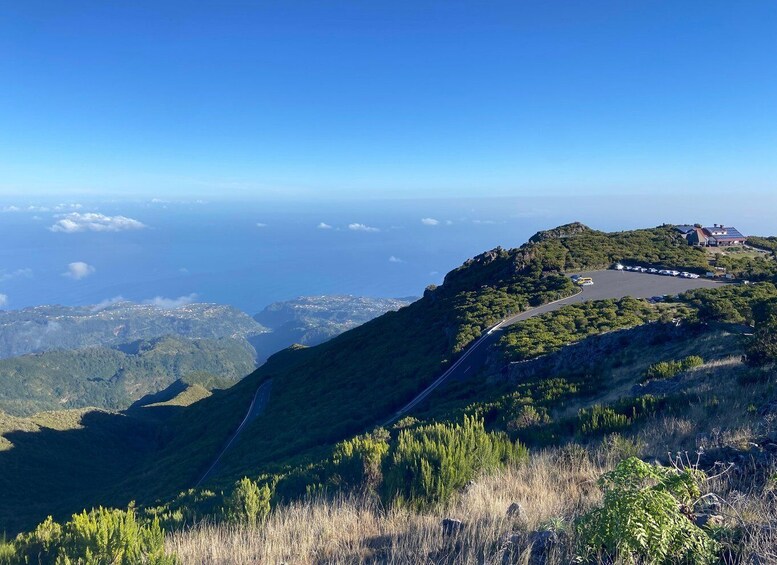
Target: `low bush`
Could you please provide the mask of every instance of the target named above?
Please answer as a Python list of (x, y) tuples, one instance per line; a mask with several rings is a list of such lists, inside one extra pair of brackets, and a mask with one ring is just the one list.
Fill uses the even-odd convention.
[(340, 443), (335, 446), (329, 470), (330, 481), (335, 487), (357, 489), (373, 492), (377, 491), (382, 481), (382, 473), (381, 469), (384, 458), (389, 450), (389, 435), (384, 429), (380, 428), (370, 434), (366, 434)]
[(702, 365), (705, 361), (700, 356), (692, 355), (680, 360), (662, 361), (649, 366), (644, 376), (643, 381), (654, 379), (665, 379), (670, 378), (694, 368)]
[(61, 525), (49, 517), (30, 533), (19, 535), (14, 542), (14, 556), (8, 559), (8, 563), (21, 563), (98, 565), (108, 563), (118, 565), (134, 565), (140, 563), (152, 565), (171, 565), (177, 563), (177, 559), (164, 551), (164, 534), (157, 519), (145, 525), (137, 521), (134, 506), (125, 510), (99, 508), (73, 515), (70, 521)]
[(445, 501), (457, 490), (465, 486), (478, 472), (528, 458), (528, 450), (518, 442), (513, 443), (504, 433), (490, 433), (485, 430), (482, 420), (465, 416), (463, 424), (433, 424), (414, 429), (401, 431), (396, 444), (387, 460), (385, 472), (384, 491), (388, 499), (400, 504), (408, 504), (419, 508)]
[(509, 361), (521, 361), (556, 351), (564, 346), (605, 332), (633, 327), (652, 321), (658, 320), (661, 316), (661, 309), (642, 300), (627, 297), (618, 300), (612, 299), (587, 302), (565, 306), (558, 310), (517, 323), (506, 328), (499, 344)]
[(757, 366), (765, 365), (777, 361), (777, 300), (774, 299), (764, 302), (754, 309), (755, 327), (755, 331), (752, 337), (748, 342), (746, 346), (746, 357), (747, 361), (750, 365)]
[(270, 502), (271, 498), (271, 491), (267, 485), (259, 486), (249, 478), (245, 477), (237, 482), (231, 494), (226, 501), (224, 512), (225, 517), (230, 521), (236, 523), (246, 523), (253, 526), (263, 523), (271, 510)]
[(607, 406), (595, 405), (589, 408), (579, 410), (577, 418), (576, 429), (581, 436), (597, 436), (616, 432), (628, 427), (637, 420), (654, 413), (667, 406), (668, 402), (667, 398), (659, 398), (652, 395), (644, 395), (637, 397), (624, 399), (612, 405)]
[(676, 469), (647, 464), (633, 456), (618, 464), (614, 470), (602, 476), (598, 483), (604, 494), (603, 504), (581, 517), (577, 525), (579, 537), (579, 557), (585, 561), (601, 561), (603, 557), (617, 558), (618, 562), (655, 564), (673, 562), (704, 564), (717, 562), (718, 544), (708, 533), (696, 526), (684, 512), (690, 512), (700, 495), (699, 483), (705, 478), (703, 472), (692, 469)]

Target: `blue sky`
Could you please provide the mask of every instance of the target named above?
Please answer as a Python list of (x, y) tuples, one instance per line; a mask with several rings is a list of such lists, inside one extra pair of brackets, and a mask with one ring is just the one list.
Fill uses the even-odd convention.
[(25, 0), (0, 6), (0, 196), (74, 195), (288, 199), (299, 198), (431, 197), (540, 194), (677, 192), (689, 190), (767, 192), (777, 189), (777, 3), (700, 1), (342, 2), (161, 2), (47, 1)]

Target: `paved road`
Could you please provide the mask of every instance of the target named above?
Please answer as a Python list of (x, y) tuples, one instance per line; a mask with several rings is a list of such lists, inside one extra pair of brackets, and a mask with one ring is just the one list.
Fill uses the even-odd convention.
[[(400, 418), (424, 400), (446, 381), (456, 379), (462, 379), (477, 373), (486, 362), (489, 346), (499, 340), (507, 326), (538, 315), (556, 310), (566, 305), (585, 301), (632, 296), (638, 298), (647, 298), (658, 295), (671, 295), (702, 287), (712, 288), (722, 284), (704, 279), (688, 279), (623, 271), (606, 270), (580, 273), (580, 276), (591, 276), (595, 282), (594, 286), (584, 287), (579, 294), (526, 311), (504, 320), (484, 333), (481, 337), (469, 346), (458, 360), (431, 384), (389, 419), (380, 425), (387, 426)], [(195, 485), (197, 488), (214, 472), (224, 455), (248, 423), (263, 411), (269, 400), (272, 381), (266, 381), (257, 390), (245, 417), (211, 465)]]
[(447, 381), (466, 378), (475, 374), (482, 368), (486, 361), (489, 347), (501, 338), (506, 327), (520, 321), (555, 310), (567, 305), (586, 301), (625, 297), (646, 298), (659, 295), (674, 295), (697, 288), (717, 288), (721, 283), (701, 278), (697, 279), (690, 279), (627, 271), (604, 270), (578, 273), (581, 276), (594, 278), (595, 285), (583, 288), (579, 294), (526, 311), (511, 317), (494, 326), (468, 347), (461, 357), (439, 377), (382, 425), (386, 427), (403, 416), (431, 395), (433, 391)]
[(268, 380), (258, 387), (250, 405), (244, 418), (240, 425), (230, 437), (220, 453), (195, 485), (195, 488), (199, 487), (214, 471), (227, 451), (231, 446), (248, 423), (260, 415), (268, 403), (272, 386), (272, 380)]

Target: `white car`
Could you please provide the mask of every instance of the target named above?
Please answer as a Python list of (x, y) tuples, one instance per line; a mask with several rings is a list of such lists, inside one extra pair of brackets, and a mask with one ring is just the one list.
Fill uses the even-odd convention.
[(681, 274), (680, 273), (680, 272), (675, 270), (671, 270), (670, 273), (670, 275), (675, 277)]
[(658, 269), (654, 268), (649, 268), (648, 271), (649, 273), (654, 274), (658, 273)]
[(658, 271), (658, 274), (663, 275), (669, 275), (671, 271), (664, 269)]

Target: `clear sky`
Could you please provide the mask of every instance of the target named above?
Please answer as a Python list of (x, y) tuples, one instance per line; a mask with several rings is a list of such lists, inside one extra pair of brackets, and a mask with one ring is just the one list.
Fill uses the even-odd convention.
[(80, 194), (164, 197), (225, 196), (268, 198), (522, 195), (528, 193), (726, 191), (768, 192), (777, 189), (777, 2), (755, 1), (448, 1), (293, 1), (257, 2), (24, 0), (0, 3), (0, 196)]

